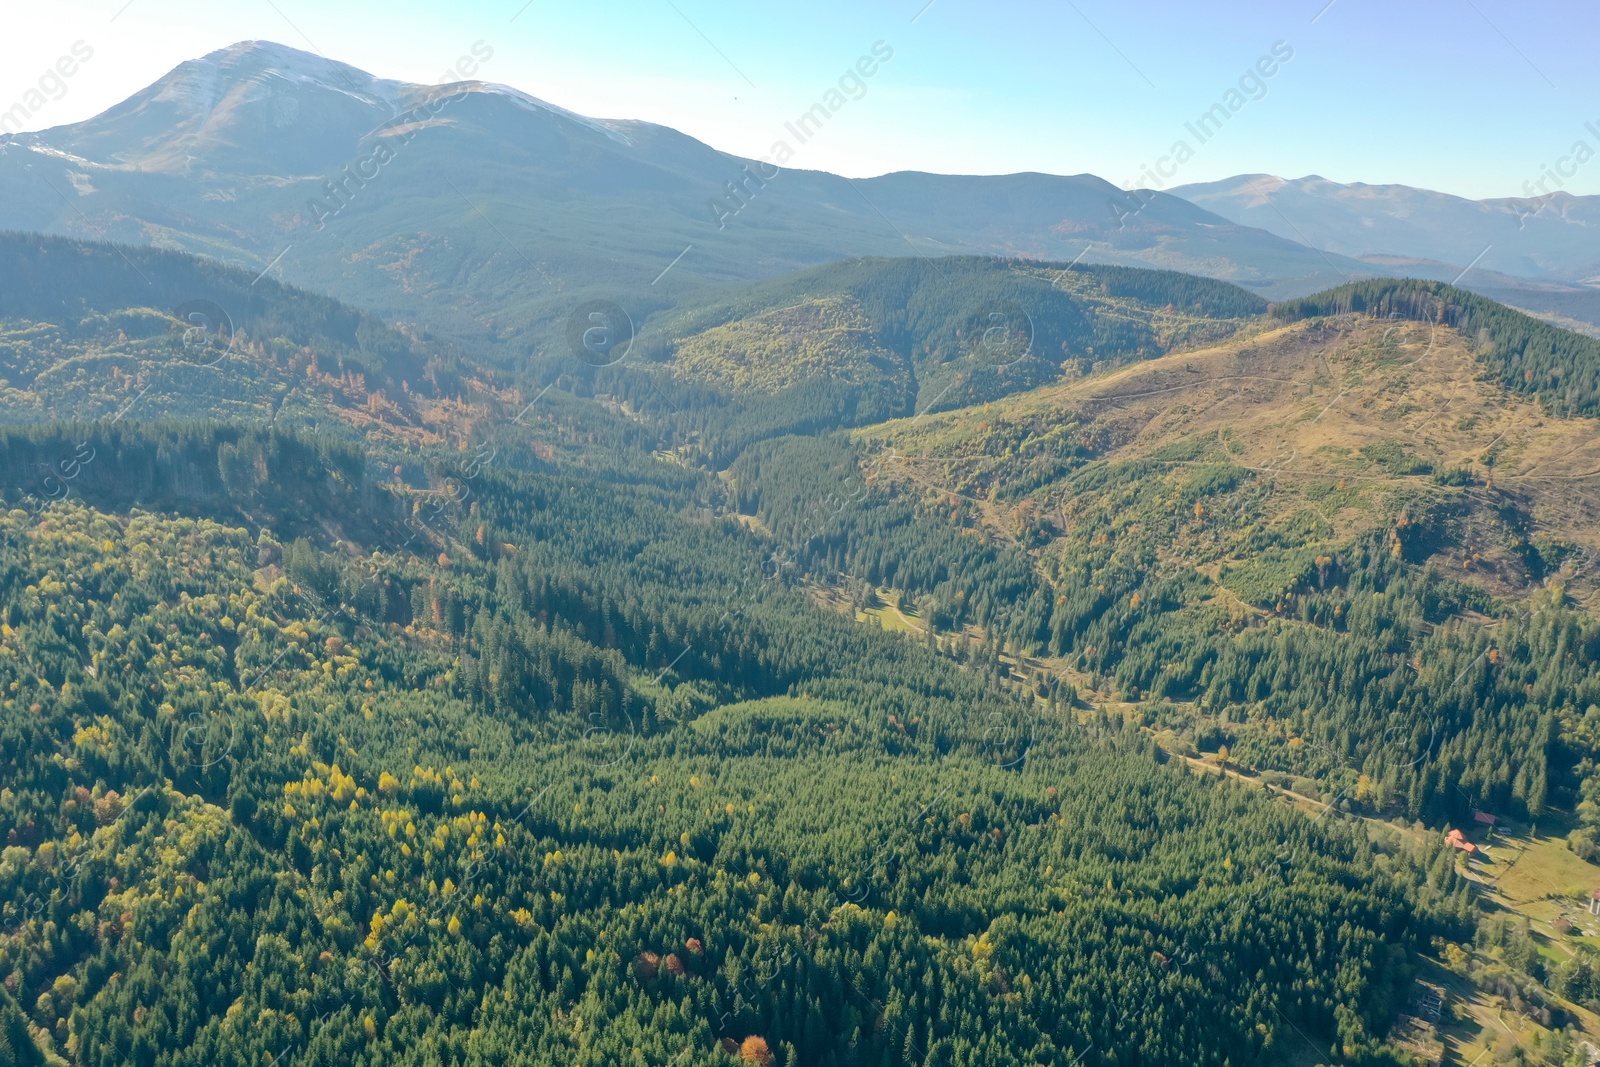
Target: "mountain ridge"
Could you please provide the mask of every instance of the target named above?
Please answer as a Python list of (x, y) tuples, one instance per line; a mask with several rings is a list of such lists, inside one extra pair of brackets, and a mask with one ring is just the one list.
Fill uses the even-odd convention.
[[(465, 58), (448, 85), (427, 87), (390, 81), (281, 45), (242, 43), (186, 63), (95, 119), (0, 139), (0, 226), (85, 238), (168, 245), (282, 276), (393, 319), (442, 321), (478, 341), (528, 349), (588, 291), (627, 289), (670, 304), (709, 284), (756, 279), (858, 255), (998, 254), (1185, 270), (1248, 284), (1271, 297), (1308, 292), (1379, 271), (1228, 220), (1159, 193), (1135, 213), (1114, 210), (1127, 194), (1094, 175), (959, 176), (901, 172), (858, 181), (801, 168), (749, 182), (746, 161), (667, 127), (627, 120), (592, 120), (484, 79), (493, 49)], [(335, 226), (311, 205), (328, 195), (328, 184), (348, 183)], [(463, 285), (483, 295), (482, 302), (454, 299)], [(731, 185), (743, 192), (721, 212)]]
[(1336, 182), (1314, 174), (1292, 180), (1269, 174), (1242, 174), (1220, 180), (1174, 187), (1171, 192), (1238, 222), (1257, 225), (1276, 233), (1297, 232), (1321, 247), (1350, 256), (1401, 255), (1437, 260), (1464, 268), (1472, 265), (1519, 277), (1578, 284), (1600, 272), (1600, 252), (1593, 244), (1593, 227), (1600, 225), (1600, 196), (1580, 196), (1528, 182), (1528, 196), (1474, 199), (1397, 183)]

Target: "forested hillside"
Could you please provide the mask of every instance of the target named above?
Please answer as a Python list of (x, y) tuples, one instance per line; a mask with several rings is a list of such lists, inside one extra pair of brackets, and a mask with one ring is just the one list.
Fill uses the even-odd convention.
[[(660, 312), (641, 327), (638, 357), (590, 376), (595, 389), (622, 398), (645, 414), (692, 436), (695, 454), (720, 469), (755, 441), (783, 434), (811, 434), (921, 412), (952, 409), (1020, 392), (1058, 379), (1230, 336), (1266, 309), (1264, 300), (1234, 285), (1175, 273), (1100, 266), (1070, 266), (970, 257), (852, 260), (738, 289), (725, 298)], [(558, 349), (546, 360), (559, 373), (570, 373), (570, 356)]]
[[(1595, 615), (1598, 440), (1578, 393), (1536, 389), (1537, 379), (1580, 382), (1593, 363), (1592, 343), (1498, 307), (1465, 308), (1423, 295), (1373, 302), (1333, 293), (1217, 343), (1094, 373), (963, 410), (898, 419), (845, 437), (777, 439), (746, 451), (728, 472), (735, 507), (786, 546), (788, 564), (827, 590), (819, 599), (932, 644), (960, 662), (1033, 693), (1056, 693), (1140, 727), (1169, 753), (1280, 790), (1313, 812), (1345, 812), (1380, 828), (1462, 830), (1509, 820), (1528, 836), (1492, 861), (1476, 842), (1500, 841), (1496, 831), (1457, 841), (1476, 850), (1463, 868), (1491, 911), (1512, 911), (1511, 925), (1480, 926), (1476, 952), (1446, 950), (1438, 959), (1514, 1004), (1542, 1004), (1539, 1027), (1502, 1042), (1502, 1052), (1560, 1062), (1569, 1054), (1557, 1004), (1588, 1004), (1593, 945), (1573, 921), (1600, 875), (1600, 777), (1600, 624)], [(1533, 853), (1526, 885), (1513, 865)], [(1513, 380), (1508, 368), (1540, 367)]]
[(414, 1063), (871, 1065), (1406, 1064), (1429, 1060), (1413, 1031), (1423, 984), (1450, 972), (1478, 1003), (1525, 1012), (1527, 1061), (1566, 1065), (1577, 1040), (1600, 1033), (1600, 973), (1583, 930), (1560, 942), (1486, 908), (1483, 877), (1443, 837), (1485, 810), (1528, 824), (1560, 819), (1578, 879), (1600, 847), (1600, 625), (1592, 613), (1585, 473), (1600, 466), (1600, 437), (1537, 389), (1508, 389), (1495, 355), (1519, 348), (1576, 379), (1588, 350), (1488, 309), (1388, 319), (1396, 303), (1274, 309), (1233, 286), (1168, 273), (962, 259), (854, 261), (641, 316), (624, 359), (552, 344), (522, 366), (183, 257), (16, 238), (6, 253), (49, 273), (52, 287), (0, 296), (10, 426), (0, 436), (0, 1046), (19, 1061), (94, 1064)]
[(0, 291), (0, 417), (9, 423), (78, 419), (232, 419), (306, 427), (352, 438), (371, 433), (435, 441), (436, 401), (466, 393), (455, 351), (399, 333), (388, 325), (336, 301), (180, 253), (85, 243), (25, 234), (0, 234), (0, 272), (8, 281)]
[[(1245, 789), (1165, 765), (1136, 731), (1075, 727), (1051, 702), (1027, 702), (924, 647), (811, 608), (754, 537), (532, 459), (468, 475), (472, 499), (401, 525), (412, 535), (326, 545), (187, 514), (205, 505), (158, 461), (146, 508), (123, 510), (111, 476), (75, 501), (0, 516), (6, 584), (0, 663), (5, 695), (5, 987), (63, 1054), (83, 1064), (260, 1062), (289, 1053), (340, 1062), (671, 1062), (876, 1063), (1269, 1062), (1281, 1044), (1309, 1040), (1347, 1060), (1388, 1062), (1378, 1041), (1403, 998), (1411, 954), (1433, 935), (1464, 936), (1466, 890), (1431, 847), (1376, 850), (1357, 828), (1310, 821)], [(85, 437), (108, 471), (123, 457), (212, 455), (223, 473), (232, 433), (178, 443), (154, 429), (143, 440)], [(334, 496), (272, 465), (271, 495), (322, 494), (329, 519), (357, 529), (373, 501)], [(246, 509), (254, 491), (230, 485), (228, 500)], [(264, 437), (262, 454), (301, 446)]]
[[(1418, 394), (1492, 356), (1431, 325), (1399, 337), (1386, 327), (1350, 323), (1295, 328), (1068, 387), (999, 408), (894, 424), (862, 437), (857, 455), (817, 442), (785, 442), (786, 458), (741, 461), (742, 505), (781, 535), (834, 484), (860, 483), (860, 504), (795, 537), (814, 564), (911, 594), (935, 629), (958, 639), (971, 623), (1023, 654), (1058, 661), (1096, 688), (1136, 704), (1145, 724), (1228, 750), (1244, 765), (1315, 781), (1347, 807), (1446, 825), (1481, 809), (1537, 816), (1554, 803), (1571, 809), (1595, 754), (1593, 724), (1600, 719), (1600, 625), (1572, 594), (1588, 593), (1590, 539), (1568, 472), (1588, 469), (1589, 424), (1552, 422), (1498, 401), (1488, 381), (1456, 393), (1448, 429)], [(1582, 362), (1588, 341), (1571, 337), (1558, 358)], [(829, 446), (839, 451), (826, 466), (811, 458)], [(1434, 426), (1407, 437), (1407, 420)], [(1330, 378), (1311, 351), (1326, 351)]]

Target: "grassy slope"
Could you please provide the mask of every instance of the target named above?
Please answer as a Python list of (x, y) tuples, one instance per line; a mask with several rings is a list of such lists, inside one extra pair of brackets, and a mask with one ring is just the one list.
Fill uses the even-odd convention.
[[(1163, 565), (1195, 568), (1215, 579), (1242, 565), (1260, 544), (1240, 532), (1276, 531), (1310, 547), (1339, 544), (1423, 511), (1448, 514), (1449, 539), (1427, 546), (1440, 568), (1513, 600), (1529, 595), (1548, 578), (1584, 604), (1600, 607), (1595, 568), (1585, 563), (1600, 546), (1600, 435), (1595, 420), (1553, 418), (1533, 401), (1510, 396), (1484, 377), (1478, 351), (1450, 327), (1347, 316), (1309, 322), (1258, 321), (1231, 339), (961, 410), (874, 427), (857, 433), (868, 453), (891, 446), (904, 461), (885, 468), (888, 475), (918, 486), (927, 501), (962, 502), (992, 538), (1031, 546), (1042, 561), (1052, 553), (1052, 535), (1070, 531), (1079, 511), (1061, 462), (1063, 437), (1087, 446), (1096, 462), (1151, 461), (1174, 486), (1221, 465), (1242, 469), (1247, 481), (1266, 487), (1252, 531), (1230, 530), (1229, 515), (1163, 552)], [(1600, 930), (1582, 903), (1600, 879), (1600, 869), (1569, 851), (1560, 814), (1537, 825), (1505, 827), (1472, 868), (1490, 912), (1526, 917), (1548, 962), (1569, 959), (1577, 945), (1600, 945)], [(1438, 1037), (1463, 1064), (1496, 1045), (1529, 1049), (1548, 1032), (1488, 985), (1476, 985), (1439, 965), (1430, 977), (1460, 1009), (1460, 1021), (1439, 1028)], [(1023, 675), (1042, 670), (1068, 677), (1091, 707), (1126, 716), (1139, 709), (1058, 661), (1007, 656)], [(1051, 517), (1039, 542), (1019, 535), (1018, 514), (1026, 509)], [(1225, 577), (1212, 593), (1233, 614), (1262, 611), (1232, 593)], [(1562, 1001), (1572, 1020), (1600, 1045), (1600, 1017)], [(1284, 801), (1321, 815), (1327, 803), (1278, 788)], [(1414, 828), (1370, 820), (1377, 836), (1416, 836)], [(1497, 967), (1497, 950), (1472, 954), (1479, 976)], [(1196, 755), (1185, 739), (1158, 729), (1164, 747)], [(1264, 784), (1249, 768), (1230, 767), (1228, 773)], [(1565, 936), (1551, 924), (1560, 917), (1577, 926)], [(1214, 754), (1192, 762), (1223, 770)], [(1527, 545), (1542, 549), (1530, 566)]]
[[(1506, 539), (1504, 509), (1526, 516), (1527, 533), (1548, 543), (1563, 539), (1590, 551), (1600, 547), (1593, 519), (1600, 514), (1600, 440), (1593, 419), (1556, 419), (1476, 378), (1478, 368), (1468, 343), (1450, 328), (1347, 317), (1320, 324), (1262, 325), (1222, 344), (1174, 354), (1102, 375), (1048, 387), (989, 405), (865, 430), (863, 440), (891, 445), (908, 460), (901, 475), (977, 501), (999, 534), (1010, 536), (1003, 518), (1025, 499), (1053, 514), (1069, 503), (1055, 479), (1051, 444), (1066, 429), (1091, 444), (1097, 461), (1154, 460), (1180, 479), (1191, 469), (1228, 462), (1273, 485), (1267, 521), (1281, 522), (1295, 515), (1324, 524), (1322, 541), (1344, 540), (1392, 521), (1409, 505), (1445, 506), (1460, 512), (1458, 540), (1438, 560), (1500, 593), (1525, 589), (1534, 577)], [(1593, 574), (1579, 569), (1570, 575), (1574, 594), (1588, 595)], [(1190, 546), (1197, 564), (1228, 561), (1227, 555)], [(1464, 485), (1442, 485), (1439, 478), (1457, 470)]]

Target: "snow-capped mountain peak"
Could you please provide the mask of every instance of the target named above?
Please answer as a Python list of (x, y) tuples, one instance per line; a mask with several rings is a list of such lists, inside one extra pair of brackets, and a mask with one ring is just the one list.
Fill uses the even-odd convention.
[(211, 111), (241, 82), (254, 82), (268, 85), (275, 80), (293, 86), (332, 91), (371, 106), (392, 106), (406, 87), (401, 82), (378, 79), (353, 66), (284, 45), (266, 41), (245, 41), (219, 49), (201, 58), (185, 62), (151, 88), (157, 91), (151, 100)]

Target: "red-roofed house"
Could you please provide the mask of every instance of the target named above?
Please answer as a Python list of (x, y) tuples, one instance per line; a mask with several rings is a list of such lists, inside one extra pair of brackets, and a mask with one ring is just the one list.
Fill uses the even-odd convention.
[(1452, 829), (1446, 836), (1447, 843), (1470, 856), (1475, 855), (1478, 850), (1477, 846), (1468, 840), (1460, 829)]
[(1473, 810), (1472, 815), (1476, 823), (1492, 827), (1496, 826), (1496, 817), (1490, 814), (1477, 810)]

